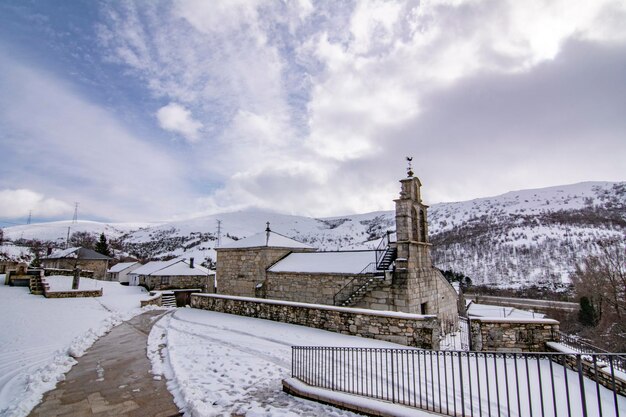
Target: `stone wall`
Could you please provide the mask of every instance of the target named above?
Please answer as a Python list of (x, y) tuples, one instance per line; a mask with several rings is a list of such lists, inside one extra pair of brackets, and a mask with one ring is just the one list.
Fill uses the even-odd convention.
[(108, 260), (83, 260), (71, 259), (43, 259), (42, 264), (45, 269), (61, 269), (72, 270), (76, 268), (83, 270), (93, 271), (93, 278), (104, 280), (106, 276), (106, 272), (108, 268)]
[(559, 326), (559, 321), (548, 319), (519, 319), (471, 318), (470, 325), (471, 349), (475, 351), (502, 351), (525, 352), (545, 352), (547, 349), (546, 343), (555, 340)]
[(139, 277), (139, 285), (145, 285), (150, 290), (190, 289), (200, 289), (205, 292), (211, 283), (210, 289), (212, 286), (213, 276), (202, 275), (194, 276), (147, 276), (143, 275)]
[[(316, 304), (334, 305), (334, 297), (340, 290), (354, 279), (357, 275), (348, 274), (297, 273), (291, 272), (267, 272), (266, 279), (264, 284), (265, 288), (264, 296), (269, 299), (278, 299), (282, 300)], [(367, 278), (369, 275), (358, 275), (361, 278)]]
[(255, 248), (218, 248), (217, 253), (216, 270), (218, 282), (217, 287), (217, 293), (239, 296), (256, 297), (266, 281), (266, 269), (291, 252), (312, 251), (304, 249), (269, 247), (259, 247)]
[[(622, 396), (626, 396), (626, 375), (622, 372), (614, 368), (615, 379), (611, 373), (611, 369), (609, 359), (600, 357), (597, 360), (595, 365), (590, 356), (578, 353), (563, 356), (566, 367), (578, 372), (579, 361), (582, 372), (585, 376), (597, 382), (612, 391), (615, 385), (615, 392)], [(556, 348), (549, 342), (547, 351), (554, 351), (560, 353), (564, 353), (562, 348)], [(563, 365), (561, 359), (556, 362)]]
[(392, 312), (379, 312), (370, 310), (328, 306), (283, 301), (211, 294), (191, 294), (191, 307), (213, 311), (240, 315), (306, 326), (351, 335), (384, 340), (408, 346), (430, 349), (439, 349), (440, 326), (439, 321), (435, 316), (426, 316)]
[(98, 290), (76, 291), (53, 291), (55, 292), (48, 291), (44, 291), (44, 296), (47, 298), (72, 298), (95, 297), (102, 297), (102, 289)]
[(155, 306), (161, 307), (162, 305), (162, 296), (161, 292), (156, 294), (152, 295), (151, 293), (150, 298), (144, 300), (140, 300), (140, 306), (143, 307), (150, 305)]
[[(64, 269), (48, 268), (44, 268), (44, 276), (52, 276), (56, 275), (63, 276), (74, 276), (74, 269)], [(90, 270), (81, 270), (80, 276), (86, 278), (94, 278), (94, 272)]]

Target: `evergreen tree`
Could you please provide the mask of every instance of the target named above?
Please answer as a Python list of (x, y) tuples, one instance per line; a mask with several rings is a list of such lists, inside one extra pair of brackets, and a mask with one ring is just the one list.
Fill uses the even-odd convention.
[(95, 247), (95, 251), (102, 254), (107, 256), (111, 256), (110, 250), (105, 236), (104, 233), (102, 233), (99, 240), (96, 244)]
[(598, 315), (593, 305), (588, 297), (584, 296), (580, 298), (580, 308), (578, 316), (579, 320), (583, 325), (592, 327), (598, 325)]

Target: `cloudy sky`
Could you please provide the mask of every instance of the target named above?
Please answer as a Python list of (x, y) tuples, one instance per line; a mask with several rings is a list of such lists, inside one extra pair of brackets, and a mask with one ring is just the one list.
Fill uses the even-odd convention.
[(0, 5), (0, 156), (0, 227), (24, 221), (32, 211), (33, 220), (72, 218), (75, 202), (79, 202), (79, 218), (118, 221), (154, 221), (253, 208), (293, 214), (326, 216), (391, 209), (405, 171), (405, 155), (414, 156), (414, 169), (423, 182), (425, 202), (456, 201), (499, 194), (507, 191), (593, 180), (626, 180), (626, 3), (621, 0), (548, 0), (296, 1), (233, 0), (129, 1), (49, 1), (1, 0)]

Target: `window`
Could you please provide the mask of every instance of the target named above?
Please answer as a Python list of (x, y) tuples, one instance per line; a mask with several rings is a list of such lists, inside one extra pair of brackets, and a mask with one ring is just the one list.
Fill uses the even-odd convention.
[(428, 314), (427, 311), (428, 311), (427, 304), (429, 303), (424, 302), (426, 303), (421, 303), (421, 314)]

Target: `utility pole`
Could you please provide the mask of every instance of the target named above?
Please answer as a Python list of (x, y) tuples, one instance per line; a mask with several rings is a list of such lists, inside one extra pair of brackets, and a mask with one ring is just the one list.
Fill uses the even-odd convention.
[(68, 226), (66, 242), (65, 248), (66, 250), (69, 246), (70, 230), (70, 226)]
[(72, 223), (75, 224), (77, 223), (78, 215), (78, 210), (79, 202), (75, 202), (75, 207), (74, 212), (73, 219)]
[(217, 246), (215, 247), (220, 247), (221, 245), (221, 220), (218, 219), (217, 222)]

